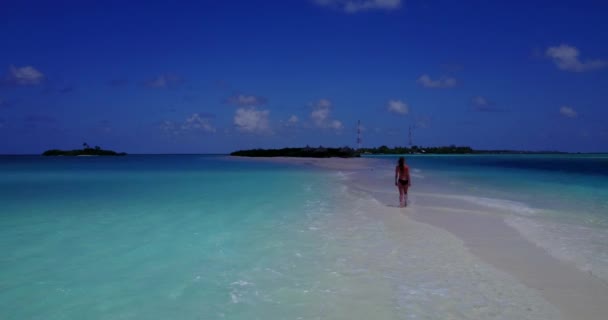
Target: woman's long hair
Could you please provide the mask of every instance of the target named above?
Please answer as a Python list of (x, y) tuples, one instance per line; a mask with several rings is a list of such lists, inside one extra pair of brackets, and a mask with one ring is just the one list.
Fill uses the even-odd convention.
[(400, 171), (403, 171), (404, 169), (404, 157), (400, 157), (398, 161), (398, 163)]

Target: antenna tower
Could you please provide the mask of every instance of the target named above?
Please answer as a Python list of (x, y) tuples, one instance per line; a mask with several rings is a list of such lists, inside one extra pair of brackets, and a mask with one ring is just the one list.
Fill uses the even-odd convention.
[(411, 148), (413, 144), (412, 133), (412, 128), (410, 124), (409, 129), (409, 147)]
[(361, 128), (361, 126), (360, 119), (359, 121), (358, 119), (357, 130), (357, 148), (360, 149), (362, 148)]

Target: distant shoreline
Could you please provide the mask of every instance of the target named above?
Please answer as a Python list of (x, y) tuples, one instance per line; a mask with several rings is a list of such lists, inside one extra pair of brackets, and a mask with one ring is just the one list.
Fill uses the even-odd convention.
[(594, 154), (608, 154), (608, 153), (591, 153), (552, 151), (491, 150), (476, 150), (467, 146), (453, 146), (435, 147), (420, 147), (416, 146), (408, 147), (399, 147), (391, 148), (384, 146), (376, 148), (365, 148), (355, 149), (347, 147), (339, 148), (326, 148), (322, 147), (314, 148), (309, 147), (301, 148), (261, 149), (257, 149), (241, 150), (230, 153), (231, 156), (257, 157), (288, 157), (321, 158), (335, 157), (346, 158), (379, 155), (571, 155)]
[(117, 152), (110, 150), (105, 150), (98, 147), (93, 148), (87, 147), (83, 149), (65, 150), (53, 149), (45, 151), (41, 156), (77, 156), (81, 157), (84, 156), (88, 157), (93, 156), (124, 156), (127, 154), (123, 152)]
[[(482, 152), (470, 154), (459, 154), (462, 155), (510, 155), (508, 154), (517, 155), (517, 154), (524, 155), (591, 155), (608, 156), (608, 152), (552, 152), (530, 151), (517, 151), (506, 153), (508, 152), (494, 152), (488, 151), (486, 152)], [(231, 153), (125, 153), (125, 155), (134, 156), (189, 156), (187, 155), (196, 156), (229, 156)], [(0, 156), (43, 156), (41, 153), (0, 153)], [(416, 153), (411, 153), (407, 154), (362, 154), (362, 156), (377, 155), (412, 155), (417, 156), (432, 155), (436, 155), (438, 154)]]
[(255, 157), (286, 157), (309, 158), (331, 158), (335, 157), (340, 158), (356, 158), (361, 156), (361, 152), (358, 151), (349, 147), (335, 148), (329, 148), (319, 147), (317, 148), (306, 147), (302, 148), (293, 148), (271, 149), (259, 149), (241, 150), (230, 153), (230, 156)]

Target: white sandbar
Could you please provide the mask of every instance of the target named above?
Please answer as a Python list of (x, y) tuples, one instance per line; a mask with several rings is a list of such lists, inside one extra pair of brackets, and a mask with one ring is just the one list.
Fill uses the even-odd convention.
[[(413, 174), (413, 187), (410, 191), (411, 204), (407, 209), (393, 208), (398, 193), (389, 187), (387, 181), (391, 181), (392, 167), (386, 166), (387, 162), (378, 159), (360, 158), (343, 159), (339, 158), (280, 158), (250, 158), (251, 161), (265, 161), (313, 166), (320, 168), (347, 173), (348, 178), (345, 182), (350, 188), (370, 194), (378, 200), (377, 207), (368, 209), (377, 213), (394, 211), (394, 216), (390, 216), (391, 224), (401, 223), (404, 230), (413, 223), (422, 223), (445, 230), (460, 239), (468, 251), (482, 261), (511, 276), (526, 287), (542, 296), (546, 301), (558, 309), (563, 319), (608, 319), (608, 286), (605, 281), (579, 269), (572, 263), (558, 260), (543, 249), (528, 241), (516, 230), (505, 223), (504, 214), (497, 209), (489, 208), (451, 197), (427, 187), (424, 192), (416, 193), (417, 176)], [(435, 235), (429, 232), (418, 235), (434, 241)], [(411, 241), (402, 246), (412, 245)], [(425, 252), (430, 256), (435, 252)]]

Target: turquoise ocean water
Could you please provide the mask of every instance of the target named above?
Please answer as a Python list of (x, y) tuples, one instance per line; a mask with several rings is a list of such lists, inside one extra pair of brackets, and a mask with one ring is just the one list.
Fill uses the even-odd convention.
[[(306, 251), (316, 240), (303, 231), (323, 210), (327, 184), (323, 177), (313, 171), (273, 164), (228, 161), (221, 157), (189, 156), (131, 156), (122, 158), (82, 158), (0, 157), (0, 315), (1, 319), (159, 319), (180, 318), (185, 319), (214, 318), (239, 314), (251, 303), (272, 305), (281, 295), (272, 288), (275, 276), (294, 261), (298, 250)], [(251, 277), (263, 288), (255, 298), (242, 295), (250, 289)], [(276, 287), (287, 291), (295, 284), (287, 281)], [(314, 267), (301, 272), (315, 272)]]
[[(393, 224), (374, 215), (374, 206), (383, 201), (348, 189), (348, 172), (329, 172), (311, 167), (259, 162), (216, 156), (185, 155), (181, 156), (153, 156), (50, 158), (31, 156), (0, 156), (0, 319), (355, 319), (476, 318), (547, 319), (552, 311), (508, 277), (494, 271), (468, 255), (450, 235), (420, 225), (403, 234)], [(413, 171), (416, 192), (436, 191), (507, 212), (505, 219), (525, 236), (561, 259), (571, 260), (603, 277), (608, 275), (608, 156), (414, 156), (407, 159)], [(396, 157), (382, 157), (376, 166), (391, 168)], [(517, 314), (525, 303), (538, 313)], [(387, 191), (392, 191), (392, 177), (387, 176)], [(432, 241), (423, 240), (431, 230), (434, 234)], [(451, 274), (450, 282), (437, 280)]]

